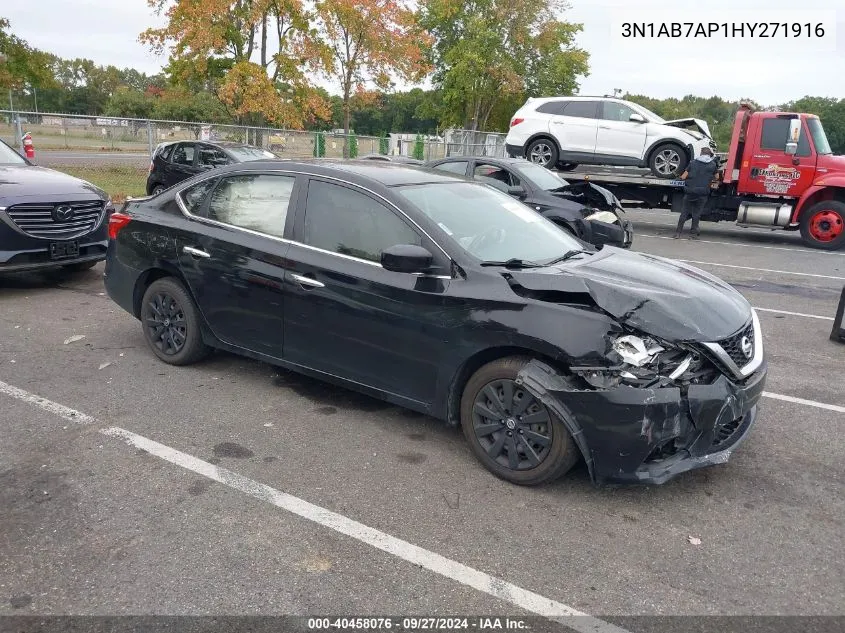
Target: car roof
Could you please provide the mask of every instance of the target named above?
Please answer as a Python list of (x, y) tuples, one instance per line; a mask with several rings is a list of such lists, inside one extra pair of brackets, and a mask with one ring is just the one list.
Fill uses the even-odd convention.
[(294, 171), (300, 170), (319, 175), (339, 177), (341, 172), (346, 180), (358, 184), (364, 184), (368, 181), (375, 181), (387, 187), (406, 185), (462, 181), (466, 180), (455, 175), (425, 169), (421, 166), (385, 161), (320, 158), (297, 160), (284, 159), (278, 160), (262, 160), (220, 168), (221, 172), (242, 169), (254, 170), (283, 168)]

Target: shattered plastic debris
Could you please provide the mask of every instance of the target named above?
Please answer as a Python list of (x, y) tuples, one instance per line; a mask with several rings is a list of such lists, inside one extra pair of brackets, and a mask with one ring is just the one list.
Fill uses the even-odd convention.
[(77, 334), (70, 337), (64, 341), (65, 345), (81, 340), (85, 338), (85, 335), (81, 335)]
[(271, 427), (274, 425), (271, 423), (266, 423), (262, 426), (267, 427)]
[(624, 362), (639, 367), (650, 363), (656, 354), (665, 349), (657, 344), (647, 348), (644, 340), (639, 337), (631, 335), (627, 335), (619, 338), (614, 343), (613, 348), (622, 358)]
[(101, 370), (111, 365), (113, 363), (109, 362), (107, 362), (102, 364), (101, 364), (98, 369)]
[(693, 545), (701, 545), (702, 542), (700, 538), (689, 535), (688, 538), (689, 543)]

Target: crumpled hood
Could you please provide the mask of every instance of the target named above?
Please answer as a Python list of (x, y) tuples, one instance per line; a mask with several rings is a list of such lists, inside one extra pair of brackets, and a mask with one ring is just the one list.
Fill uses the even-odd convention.
[(100, 189), (85, 181), (58, 171), (42, 167), (27, 165), (0, 165), (0, 208), (30, 201), (50, 201), (58, 196), (70, 199), (94, 199), (99, 198), (105, 200), (108, 196)]
[[(682, 263), (650, 255), (629, 252), (613, 247), (607, 246), (598, 253), (571, 260), (560, 266), (513, 271), (508, 271), (514, 282), (528, 290), (566, 293), (573, 300), (590, 298), (599, 307), (625, 325), (670, 341), (714, 342), (726, 338), (746, 325), (751, 317), (751, 307), (743, 296), (726, 283), (705, 272)], [(562, 293), (561, 301), (568, 300)]]
[(707, 122), (701, 119), (693, 118), (684, 118), (664, 122), (663, 124), (675, 127), (684, 128), (698, 129), (701, 133), (705, 134), (708, 138), (712, 138), (712, 136)]

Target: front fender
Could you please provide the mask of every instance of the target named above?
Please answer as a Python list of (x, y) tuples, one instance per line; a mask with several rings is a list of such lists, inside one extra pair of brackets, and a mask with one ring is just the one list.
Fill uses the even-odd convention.
[(799, 199), (796, 205), (791, 218), (791, 224), (797, 224), (801, 215), (805, 207), (818, 201), (830, 198), (836, 198), (836, 192), (840, 193), (840, 196), (845, 196), (845, 175), (837, 174), (829, 176), (822, 176), (815, 179), (812, 186), (805, 190)]

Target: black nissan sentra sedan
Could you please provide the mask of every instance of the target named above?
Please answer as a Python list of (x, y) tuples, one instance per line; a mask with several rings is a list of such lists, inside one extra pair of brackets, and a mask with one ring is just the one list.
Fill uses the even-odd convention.
[(686, 470), (725, 462), (754, 423), (767, 372), (758, 317), (741, 294), (710, 274), (677, 262), (607, 246), (598, 252), (567, 234), (537, 212), (494, 188), (434, 171), (380, 161), (257, 162), (221, 168), (154, 197), (130, 201), (110, 219), (105, 284), (110, 297), (139, 320), (151, 351), (164, 362), (180, 366), (199, 361), (215, 347), (324, 379), (461, 426), (474, 454), (493, 474), (518, 484), (541, 484), (562, 476), (582, 457), (594, 482), (662, 482)]
[(71, 271), (81, 271), (92, 267), (105, 258), (108, 241), (106, 219), (113, 208), (107, 194), (90, 183), (57, 171), (33, 165), (8, 145), (0, 140), (0, 272), (18, 272), (62, 268)]

